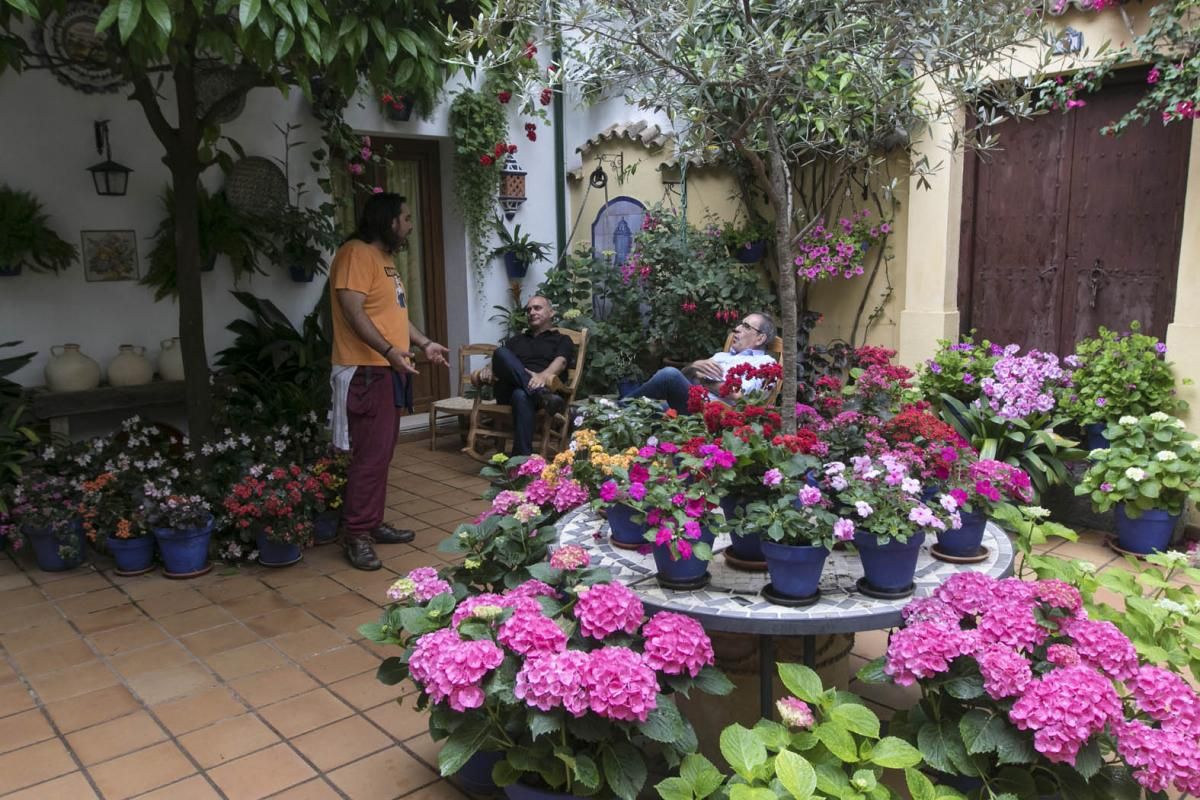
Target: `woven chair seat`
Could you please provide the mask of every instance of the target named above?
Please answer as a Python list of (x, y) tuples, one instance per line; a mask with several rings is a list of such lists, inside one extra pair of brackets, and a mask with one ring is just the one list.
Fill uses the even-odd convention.
[[(447, 413), (464, 414), (469, 414), (474, 406), (474, 397), (467, 397), (457, 396), (436, 401), (434, 404), (439, 411)], [(494, 405), (496, 400), (482, 400), (481, 405)]]

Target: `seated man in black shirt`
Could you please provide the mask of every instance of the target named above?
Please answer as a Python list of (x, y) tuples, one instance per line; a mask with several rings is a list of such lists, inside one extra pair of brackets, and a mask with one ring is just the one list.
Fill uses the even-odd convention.
[(537, 408), (544, 408), (549, 415), (564, 411), (565, 400), (552, 390), (552, 383), (565, 372), (573, 354), (573, 344), (568, 336), (553, 330), (554, 309), (546, 298), (534, 295), (527, 303), (525, 309), (529, 322), (529, 329), (510, 338), (494, 352), (491, 364), (471, 376), (472, 384), (495, 383), (496, 402), (512, 406), (514, 436), (512, 456), (532, 454), (533, 427)]

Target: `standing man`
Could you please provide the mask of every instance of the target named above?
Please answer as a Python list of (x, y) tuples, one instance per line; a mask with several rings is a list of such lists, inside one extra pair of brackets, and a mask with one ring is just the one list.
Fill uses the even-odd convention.
[(554, 381), (563, 374), (573, 355), (573, 343), (568, 336), (552, 329), (555, 311), (545, 297), (536, 295), (529, 299), (525, 307), (530, 327), (525, 331), (511, 337), (493, 353), (491, 364), (472, 375), (472, 383), (496, 383), (495, 394), (498, 403), (511, 406), (513, 419), (513, 455), (531, 455), (536, 410), (544, 408), (549, 415), (557, 414), (565, 408), (565, 400), (552, 390)]
[(404, 288), (391, 257), (405, 246), (413, 225), (405, 197), (392, 193), (379, 193), (367, 198), (354, 235), (338, 249), (330, 269), (333, 334), (332, 363), (333, 408), (332, 417), (334, 445), (351, 451), (343, 509), (345, 552), (350, 563), (358, 569), (373, 570), (382, 567), (373, 545), (410, 542), (414, 531), (397, 529), (383, 523), (389, 466), (396, 442), (401, 414), (412, 407), (411, 376), (416, 375), (409, 346), (416, 343), (433, 364), (446, 365), (447, 348), (423, 335), (409, 320)]

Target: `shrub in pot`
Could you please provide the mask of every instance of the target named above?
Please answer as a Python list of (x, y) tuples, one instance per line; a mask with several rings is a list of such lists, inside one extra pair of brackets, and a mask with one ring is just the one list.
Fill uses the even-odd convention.
[(0, 255), (0, 276), (19, 274), (23, 266), (28, 265), (33, 271), (55, 273), (68, 267), (79, 258), (78, 248), (59, 237), (49, 226), (49, 219), (42, 209), (41, 203), (30, 193), (14, 189), (6, 185), (0, 185)]
[(32, 547), (40, 569), (47, 571), (63, 571), (78, 566), (84, 558), (84, 536), (80, 513), (82, 494), (78, 481), (72, 476), (64, 474), (50, 462), (25, 469), (11, 492), (9, 500), (9, 514), (16, 529)]

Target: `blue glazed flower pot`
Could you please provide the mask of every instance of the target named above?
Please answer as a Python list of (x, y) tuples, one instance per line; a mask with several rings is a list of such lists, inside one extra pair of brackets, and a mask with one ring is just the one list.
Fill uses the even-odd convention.
[[(669, 546), (660, 546), (656, 545), (653, 550), (653, 554), (656, 566), (658, 579), (672, 583), (681, 584), (697, 581), (707, 574), (709, 561), (697, 558), (694, 554), (684, 559), (673, 559)], [(706, 528), (701, 528), (701, 534), (697, 542), (703, 542), (711, 547), (716, 537)]]
[(987, 515), (980, 511), (969, 512), (959, 510), (962, 524), (960, 528), (942, 531), (937, 534), (939, 549), (943, 555), (959, 558), (975, 556), (979, 553), (987, 520)]
[[(731, 544), (728, 551), (736, 558), (746, 562), (763, 562), (764, 558), (760, 537), (757, 533), (744, 535), (735, 531), (731, 530)], [(737, 496), (727, 496), (722, 498), (719, 504), (727, 520), (734, 520), (737, 508), (745, 506), (745, 500)]]
[(1103, 434), (1106, 427), (1106, 423), (1089, 423), (1084, 426), (1085, 442), (1086, 446), (1089, 451), (1097, 449), (1106, 449), (1110, 447), (1110, 443)]
[[(23, 531), (28, 539), (33, 550), (38, 567), (43, 571), (54, 572), (69, 570), (81, 565), (84, 555), (84, 536), (81, 522), (76, 521), (71, 524), (70, 531), (59, 538), (51, 528), (38, 528), (24, 527)], [(60, 555), (60, 547), (70, 548), (73, 552)]]
[(863, 567), (865, 580), (872, 588), (884, 592), (902, 592), (913, 584), (919, 552), (925, 538), (924, 530), (916, 532), (905, 542), (889, 540), (883, 545), (878, 544), (878, 538), (872, 532), (855, 532), (854, 541)]
[(258, 562), (265, 566), (286, 566), (297, 563), (302, 557), (302, 551), (299, 544), (278, 541), (268, 538), (264, 533), (258, 533), (256, 537), (256, 543), (258, 551)]
[(106, 540), (106, 544), (116, 563), (117, 570), (124, 573), (139, 573), (149, 570), (153, 562), (155, 541), (153, 537), (145, 536), (124, 539), (108, 536)]
[(454, 776), (464, 789), (476, 794), (493, 794), (497, 788), (492, 778), (492, 770), (495, 764), (500, 761), (504, 754), (500, 752), (490, 752), (480, 751), (470, 757)]
[(506, 797), (510, 800), (576, 800), (577, 795), (530, 787), (516, 782), (504, 788)]
[(176, 529), (172, 528), (153, 528), (157, 540), (165, 571), (170, 575), (184, 576), (199, 573), (208, 567), (208, 550), (214, 523), (211, 517), (205, 525), (197, 528)]
[(337, 538), (338, 528), (341, 516), (340, 510), (327, 510), (317, 514), (314, 520), (314, 540), (317, 545), (332, 543)]
[(507, 276), (511, 279), (520, 279), (525, 277), (528, 271), (529, 263), (518, 259), (515, 254), (508, 252), (504, 254), (505, 267)]
[(631, 518), (638, 512), (630, 506), (619, 503), (608, 507), (608, 520), (613, 541), (622, 544), (639, 546), (645, 543), (644, 535), (646, 528), (645, 524), (636, 522)]
[(766, 253), (767, 243), (764, 239), (756, 241), (747, 243), (735, 249), (735, 259), (741, 263), (750, 264), (760, 262)]
[(1145, 511), (1137, 518), (1131, 518), (1126, 515), (1123, 502), (1115, 506), (1115, 524), (1118, 540), (1118, 546), (1123, 550), (1138, 554), (1146, 554), (1165, 551), (1171, 542), (1180, 515), (1172, 515), (1163, 510), (1152, 509)]
[(824, 564), (829, 553), (827, 548), (816, 546), (786, 545), (771, 541), (762, 541), (761, 549), (766, 561), (773, 591), (788, 598), (809, 598), (817, 592)]

